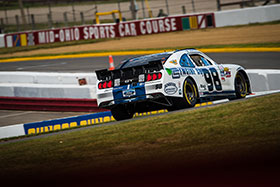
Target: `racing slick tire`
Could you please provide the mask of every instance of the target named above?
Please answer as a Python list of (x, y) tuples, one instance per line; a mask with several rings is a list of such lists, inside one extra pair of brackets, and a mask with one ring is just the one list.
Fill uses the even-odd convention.
[(236, 74), (234, 83), (235, 89), (236, 98), (234, 99), (238, 99), (245, 98), (248, 92), (248, 87), (247, 82), (244, 75), (242, 75), (244, 74), (240, 72), (236, 72), (238, 73)]
[(195, 83), (192, 79), (188, 78), (187, 78), (184, 83), (183, 88), (183, 97), (187, 108), (188, 107), (194, 107), (196, 104), (198, 100), (198, 93), (197, 88)]
[(115, 107), (111, 109), (111, 112), (112, 114), (115, 119), (116, 120), (118, 121), (127, 119), (131, 119), (133, 116), (134, 114), (135, 113), (130, 110), (124, 105), (118, 105), (116, 106)]
[(171, 102), (172, 102), (172, 106), (168, 107), (168, 111), (173, 111), (186, 108), (193, 107), (194, 107), (198, 100), (198, 93), (196, 85), (192, 79), (188, 78), (187, 78), (184, 83), (183, 88), (183, 98), (170, 98)]

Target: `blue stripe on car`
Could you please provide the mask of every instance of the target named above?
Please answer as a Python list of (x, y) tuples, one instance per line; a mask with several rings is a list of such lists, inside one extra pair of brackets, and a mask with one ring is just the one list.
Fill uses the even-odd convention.
[(235, 93), (234, 89), (233, 91), (228, 91), (216, 92), (218, 91), (210, 92), (203, 92), (204, 95), (211, 95), (216, 94), (214, 95), (225, 94), (231, 94)]

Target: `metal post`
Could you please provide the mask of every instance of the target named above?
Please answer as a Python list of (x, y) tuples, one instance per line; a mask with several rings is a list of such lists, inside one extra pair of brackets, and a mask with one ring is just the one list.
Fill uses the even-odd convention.
[(118, 0), (118, 10), (121, 12), (120, 0)]
[(182, 13), (185, 14), (186, 14), (186, 10), (185, 6), (182, 6)]
[(131, 0), (131, 4), (130, 8), (132, 15), (132, 19), (135, 20), (136, 18), (136, 11), (135, 0)]
[(72, 6), (72, 10), (73, 18), (73, 22), (76, 22), (75, 10), (74, 6), (74, 2), (73, 0)]
[(48, 0), (48, 8), (49, 12), (48, 17), (49, 23), (50, 21), (49, 25), (52, 24), (52, 17), (51, 4), (50, 0)]
[(85, 23), (84, 19), (84, 15), (83, 12), (80, 12), (81, 20), (82, 25), (86, 24)]
[(141, 1), (141, 2), (143, 14), (143, 18), (146, 18), (145, 11), (144, 0)]
[(0, 20), (0, 27), (4, 27), (4, 19), (2, 17)]
[(32, 30), (35, 30), (35, 19), (34, 14), (31, 14), (31, 22)]
[(167, 13), (169, 16), (169, 9), (168, 0), (165, 0), (166, 4)]
[(28, 24), (32, 23), (31, 22), (30, 17), (29, 7), (27, 7), (27, 12)]
[(22, 0), (18, 0), (18, 2), (20, 9), (22, 21), (23, 27), (24, 29), (26, 26), (26, 19), (24, 9)]
[(52, 24), (51, 14), (47, 14), (48, 20), (48, 27), (51, 28), (52, 28), (53, 22)]
[(64, 18), (64, 22), (65, 26), (68, 26), (68, 21), (67, 12), (64, 12), (63, 14)]
[(19, 20), (19, 16), (17, 14), (15, 17), (16, 21), (17, 30), (19, 33), (20, 29)]
[(195, 7), (194, 0), (192, 0), (192, 4), (193, 12), (196, 12)]
[(217, 10), (220, 11), (221, 11), (221, 7), (220, 0), (217, 0)]
[(5, 16), (6, 24), (8, 25), (9, 24), (8, 20), (7, 11), (5, 7)]

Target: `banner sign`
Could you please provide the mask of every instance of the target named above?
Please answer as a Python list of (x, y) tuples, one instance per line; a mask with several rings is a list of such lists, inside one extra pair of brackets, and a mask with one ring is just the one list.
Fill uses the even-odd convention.
[(211, 27), (215, 27), (215, 21), (213, 12), (206, 14), (186, 15), (163, 17), (157, 18), (123, 22), (120, 23), (92, 25), (80, 26), (64, 28), (26, 32), (9, 34), (5, 34), (5, 47), (29, 46), (59, 42), (75, 41), (92, 39), (91, 40), (108, 38), (127, 37), (144, 35), (169, 32), (186, 30), (195, 29), (199, 29)]

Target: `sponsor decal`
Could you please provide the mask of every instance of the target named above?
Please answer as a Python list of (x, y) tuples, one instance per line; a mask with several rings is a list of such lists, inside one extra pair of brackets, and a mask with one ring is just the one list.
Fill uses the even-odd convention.
[(181, 76), (194, 75), (196, 74), (195, 70), (193, 68), (179, 67), (177, 68), (165, 68), (165, 69), (170, 76), (171, 74), (173, 79), (177, 79), (181, 77)]
[(170, 82), (164, 85), (164, 90), (166, 94), (171, 95), (175, 94), (176, 93), (178, 89), (175, 83)]
[(135, 89), (127, 89), (129, 90), (124, 90), (123, 93), (123, 97), (131, 97), (136, 95), (136, 93)]
[(34, 37), (33, 33), (28, 33), (27, 39), (28, 43), (28, 46), (32, 46), (35, 45), (34, 38)]
[(179, 89), (179, 95), (182, 95), (182, 91), (183, 90)]
[(176, 65), (178, 64), (176, 59), (174, 60), (169, 61), (169, 63)]
[(204, 90), (207, 90), (207, 86), (203, 84), (200, 84), (200, 88)]

